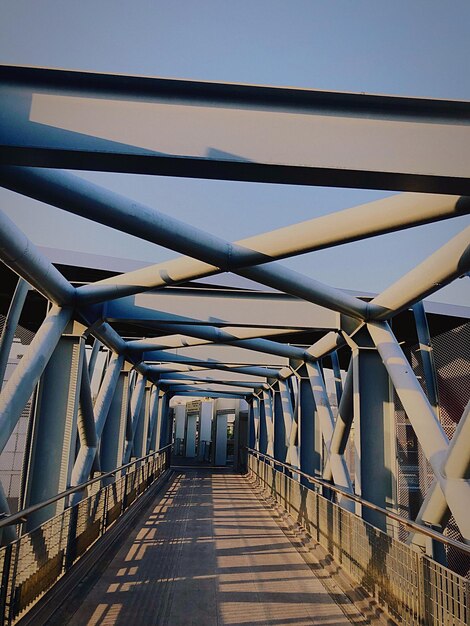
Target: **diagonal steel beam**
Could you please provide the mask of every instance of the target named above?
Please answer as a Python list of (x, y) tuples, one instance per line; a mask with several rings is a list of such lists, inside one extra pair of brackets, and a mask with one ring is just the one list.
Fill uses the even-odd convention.
[(445, 286), (454, 280), (470, 271), (470, 225), (457, 235), (375, 298), (370, 303), (372, 319), (385, 320)]
[(59, 306), (70, 305), (74, 300), (76, 290), (15, 224), (4, 214), (0, 211), (0, 258), (8, 267), (31, 285), (40, 293)]
[[(320, 428), (327, 453), (330, 449), (334, 430), (334, 420), (325, 385), (320, 369), (319, 363), (307, 364), (306, 366), (311, 386), (314, 399), (316, 412), (320, 423)], [(346, 491), (353, 493), (351, 479), (343, 456), (331, 454), (329, 458), (333, 480), (336, 485)], [(343, 496), (340, 501), (341, 505), (348, 510), (354, 510), (354, 503)]]
[[(458, 424), (453, 437), (449, 444), (446, 456), (442, 466), (442, 472), (448, 479), (461, 480), (470, 480), (470, 450), (469, 446), (470, 436), (470, 401), (469, 401)], [(432, 525), (444, 527), (447, 523), (450, 516), (450, 512), (446, 498), (440, 486), (439, 482), (435, 479), (429, 489), (417, 515), (416, 520), (418, 523), (425, 522)], [(415, 541), (415, 535), (411, 534), (409, 539), (410, 543)]]
[(29, 168), (5, 168), (3, 184), (15, 190), (73, 213), (191, 256), (224, 271), (232, 271), (248, 278), (303, 298), (309, 301), (360, 319), (367, 315), (367, 304), (341, 291), (304, 276), (277, 263), (237, 270), (240, 265), (251, 266), (259, 260), (259, 253), (228, 242), (208, 234), (204, 231), (190, 226), (142, 204), (138, 204), (73, 175), (62, 172)]
[[(235, 373), (242, 373), (263, 378), (281, 378), (285, 376), (278, 370), (273, 368), (258, 366), (231, 366), (215, 360), (204, 361), (190, 357), (156, 351), (154, 352), (145, 353), (144, 356), (150, 372), (160, 373), (167, 373), (172, 371), (172, 367), (181, 365), (189, 368), (187, 369), (178, 369), (175, 371), (192, 371), (191, 368), (194, 367), (196, 371), (203, 369), (212, 369), (223, 370)], [(161, 367), (154, 363), (165, 364)]]
[(17, 284), (6, 318), (0, 341), (0, 391), (3, 385), (9, 357), (15, 333), (23, 308), (29, 288), (29, 284), (20, 277)]
[(331, 480), (332, 476), (330, 457), (334, 455), (339, 456), (343, 456), (349, 436), (353, 420), (353, 368), (351, 360), (347, 373), (345, 381), (344, 388), (338, 408), (338, 412), (330, 442), (329, 453), (323, 473), (324, 480)]
[(72, 310), (53, 306), (32, 341), (28, 349), (4, 387), (0, 395), (0, 452), (3, 450), (15, 427), (21, 414), (48, 362), (63, 332), (72, 316)]
[[(214, 342), (204, 339), (200, 339), (179, 333), (159, 336), (155, 338), (148, 338), (126, 341), (127, 349), (132, 352), (137, 351), (163, 350), (210, 344)], [(286, 329), (249, 328), (229, 327), (223, 327), (223, 331), (229, 333), (237, 340), (257, 338), (261, 336), (274, 336), (287, 333), (291, 334), (304, 332), (304, 329), (295, 328), (286, 330)], [(170, 331), (167, 327), (162, 324), (161, 329)], [(182, 330), (179, 326), (177, 330)], [(199, 327), (196, 325), (196, 331)]]
[[(343, 244), (349, 242), (410, 227), (467, 214), (470, 210), (470, 199), (451, 196), (431, 196), (427, 194), (400, 194), (392, 197), (351, 208), (239, 241), (231, 246), (258, 253), (258, 259), (233, 251), (223, 267), (241, 267), (250, 262), (263, 263)], [(198, 279), (222, 271), (215, 266), (186, 257), (182, 257), (80, 287), (78, 291), (80, 301), (91, 302), (130, 295), (148, 289), (154, 289), (177, 283)]]
[[(98, 445), (103, 431), (117, 382), (124, 360), (122, 355), (114, 354), (113, 355), (106, 371), (105, 378), (101, 386), (94, 408), (95, 431)], [(73, 468), (71, 480), (72, 486), (78, 485), (86, 480), (89, 476), (95, 458), (97, 447), (82, 446), (79, 451), (78, 455)], [(81, 493), (76, 493), (72, 498), (72, 505), (77, 503), (82, 497)]]
[[(313, 360), (313, 357), (304, 350), (295, 346), (260, 338), (244, 339), (239, 339), (223, 329), (211, 326), (200, 326), (196, 324), (167, 324), (160, 326), (160, 330), (167, 330), (171, 332), (180, 332), (184, 335), (205, 340), (213, 344), (223, 344), (235, 346), (263, 353), (303, 360)], [(140, 348), (140, 352), (143, 352), (141, 344), (131, 343), (133, 351), (136, 345)], [(126, 348), (129, 349), (129, 343)]]

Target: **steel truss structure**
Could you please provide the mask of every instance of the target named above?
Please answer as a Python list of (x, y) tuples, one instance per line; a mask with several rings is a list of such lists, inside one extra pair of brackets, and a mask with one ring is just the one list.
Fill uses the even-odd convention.
[[(419, 512), (417, 520), (442, 529), (451, 511), (465, 540), (470, 543), (470, 413), (468, 404), (450, 443), (439, 421), (439, 405), (423, 299), (470, 270), (470, 227), (465, 230), (380, 294), (369, 300), (351, 295), (284, 267), (280, 259), (470, 213), (470, 195), (469, 103), (90, 74), (65, 70), (0, 67), (0, 184), (13, 191), (165, 247), (184, 256), (77, 287), (67, 280), (4, 213), (0, 217), (0, 258), (20, 277), (0, 345), (0, 381), (29, 285), (50, 302), (50, 310), (26, 353), (0, 394), (0, 452), (4, 448), (35, 388), (36, 408), (23, 494), (26, 507), (87, 481), (95, 470), (106, 472), (167, 445), (171, 431), (169, 403), (173, 396), (244, 398), (249, 404), (249, 446), (392, 511), (396, 503), (393, 392), (399, 397), (434, 474), (434, 483)], [(232, 243), (65, 172), (59, 168), (142, 173), (286, 183), (392, 189), (405, 193)], [(414, 374), (391, 327), (391, 319), (413, 306), (426, 376), (426, 393)], [(188, 282), (228, 271), (277, 291), (266, 292), (193, 289)], [(336, 380), (337, 416), (330, 405), (322, 367), (329, 356)], [(97, 398), (93, 398), (90, 384), (100, 350), (107, 355)], [(356, 468), (352, 477), (344, 454), (353, 423), (355, 428)], [(28, 519), (30, 529), (59, 511), (63, 501)], [(121, 324), (133, 324), (142, 330), (140, 336), (126, 340), (115, 330)], [(307, 347), (295, 340), (307, 331), (317, 333), (317, 340)], [(356, 502), (343, 495), (340, 506), (361, 513)], [(364, 518), (380, 527), (385, 520), (364, 509)], [(351, 357), (345, 378), (340, 374)], [(3, 493), (0, 505), (8, 511)], [(93, 346), (87, 360), (86, 346)]]

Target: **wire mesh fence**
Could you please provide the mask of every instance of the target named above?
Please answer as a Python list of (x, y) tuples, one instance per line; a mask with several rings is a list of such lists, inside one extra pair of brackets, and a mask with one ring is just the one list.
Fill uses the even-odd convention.
[(470, 582), (464, 577), (439, 564), (405, 544), (381, 531), (354, 514), (341, 508), (312, 489), (308, 488), (261, 459), (249, 454), (249, 473), (256, 478), (267, 493), (274, 499), (300, 524), (304, 527), (310, 536), (325, 548), (357, 585), (367, 590), (374, 598), (380, 607), (399, 623), (414, 626), (467, 626), (470, 620)]
[[(451, 441), (470, 396), (470, 323), (466, 322), (452, 329), (432, 337), (432, 343), (439, 400), (439, 420), (447, 436)], [(398, 457), (398, 507), (401, 514), (414, 520), (434, 479), (434, 475), (397, 395), (394, 395)], [(470, 580), (470, 557), (451, 547), (446, 547), (447, 563), (450, 569), (465, 576)], [(427, 392), (424, 371), (419, 346), (405, 346), (404, 351), (425, 393)], [(454, 519), (451, 515), (443, 532), (448, 536), (459, 541), (464, 541)]]
[(1, 576), (0, 599), (0, 624), (14, 625), (115, 523), (121, 516), (162, 474), (169, 467), (169, 449), (149, 455), (145, 461), (136, 461), (127, 468), (115, 479), (104, 479), (108, 484), (98, 489), (90, 488), (88, 497), (81, 500), (77, 505), (70, 507), (9, 545), (0, 549), (0, 568)]

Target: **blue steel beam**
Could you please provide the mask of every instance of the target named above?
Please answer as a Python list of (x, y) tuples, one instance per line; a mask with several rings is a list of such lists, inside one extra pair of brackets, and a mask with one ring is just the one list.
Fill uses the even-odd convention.
[(48, 362), (64, 330), (72, 316), (72, 311), (54, 306), (50, 311), (31, 343), (28, 349), (0, 394), (0, 452), (3, 450), (15, 427), (21, 414)]
[[(258, 86), (104, 74), (41, 68), (0, 66), (0, 107), (3, 111), (3, 124), (0, 128), (0, 158), (6, 163), (81, 169), (295, 184), (405, 190), (448, 193), (470, 193), (468, 162), (470, 158), (467, 123), (470, 116), (470, 106), (468, 102)], [(103, 135), (104, 121), (108, 130)]]
[[(233, 245), (258, 253), (258, 257), (250, 258), (258, 263), (263, 263), (335, 246), (373, 236), (467, 214), (470, 210), (470, 200), (451, 196), (432, 196), (428, 194), (399, 194), (394, 196), (347, 209), (238, 241)], [(181, 257), (79, 287), (78, 294), (80, 301), (84, 303), (116, 298), (148, 289), (154, 289), (207, 276), (222, 271), (215, 266), (186, 257)], [(225, 266), (241, 267), (240, 263), (251, 260), (248, 255), (243, 259), (233, 248)], [(17, 180), (15, 188), (20, 191), (23, 187), (21, 180)]]
[(4, 214), (0, 211), (0, 259), (13, 271), (34, 287), (40, 293), (59, 306), (72, 305), (76, 290), (15, 224)]
[(397, 313), (409, 307), (470, 271), (470, 226), (468, 226), (422, 262), (386, 289), (369, 303), (371, 313), (370, 318), (378, 320), (384, 320), (388, 319)]
[(153, 385), (151, 389), (150, 402), (150, 408), (149, 406), (150, 414), (149, 427), (147, 445), (147, 454), (151, 452), (156, 450), (156, 434), (157, 428), (158, 412), (160, 400), (160, 391), (159, 386)]
[(259, 253), (236, 245), (197, 229), (147, 206), (137, 203), (68, 173), (48, 170), (36, 170), (32, 168), (3, 168), (3, 184), (10, 188), (73, 213), (166, 247), (213, 265), (224, 271), (229, 271), (311, 302), (362, 320), (368, 316), (370, 305), (346, 293), (289, 269), (276, 262), (261, 266), (238, 269), (240, 265), (248, 266), (259, 261)]
[(23, 307), (29, 288), (28, 283), (21, 278), (19, 278), (6, 318), (0, 341), (0, 392), (3, 385), (9, 356), (15, 333)]
[(139, 374), (134, 388), (132, 393), (130, 405), (130, 429), (129, 438), (126, 438), (126, 442), (124, 454), (124, 463), (128, 463), (130, 459), (133, 448), (135, 435), (137, 431), (142, 414), (141, 410), (144, 399), (146, 384), (146, 378), (141, 374)]
[(427, 392), (430, 403), (435, 408), (437, 415), (439, 410), (438, 395), (438, 391), (431, 339), (429, 328), (423, 302), (419, 301), (412, 307), (415, 321), (424, 373)]
[[(95, 423), (95, 428), (98, 441), (100, 440), (106, 421), (124, 359), (122, 355), (114, 354), (107, 369), (104, 381), (103, 382), (94, 407)], [(81, 446), (72, 472), (71, 482), (73, 486), (78, 485), (88, 479), (96, 454), (97, 448), (93, 447)], [(81, 498), (81, 494), (77, 493), (72, 497), (72, 504), (76, 504)]]

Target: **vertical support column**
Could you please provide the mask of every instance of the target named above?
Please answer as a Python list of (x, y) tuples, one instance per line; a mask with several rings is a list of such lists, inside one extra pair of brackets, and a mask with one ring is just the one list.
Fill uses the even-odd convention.
[(264, 391), (259, 403), (259, 451), (264, 454), (267, 454), (268, 445), (266, 419), (265, 406)]
[(170, 443), (169, 438), (169, 426), (170, 422), (169, 415), (170, 407), (169, 405), (170, 401), (169, 392), (166, 392), (163, 397), (162, 406), (162, 410), (160, 424), (161, 424), (160, 431), (160, 449)]
[(164, 401), (164, 397), (165, 393), (159, 388), (158, 395), (159, 395), (158, 400), (157, 414), (154, 432), (153, 436), (155, 444), (155, 450), (159, 450), (161, 447), (161, 436), (163, 415)]
[(147, 382), (145, 387), (144, 396), (142, 400), (139, 418), (134, 438), (134, 450), (133, 454), (136, 458), (140, 458), (144, 456), (146, 452), (146, 444), (149, 424), (150, 412), (150, 383)]
[[(353, 338), (353, 404), (355, 420), (355, 492), (365, 499), (384, 508), (396, 510), (396, 442), (394, 408), (391, 383), (381, 358), (365, 329), (361, 329)], [(393, 532), (393, 525), (388, 528), (389, 522), (379, 513), (363, 508), (362, 517), (375, 526), (385, 531)]]
[(233, 467), (235, 472), (246, 472), (247, 464), (247, 453), (246, 448), (249, 444), (249, 426), (248, 422), (249, 410), (249, 405), (245, 399), (240, 399), (236, 411), (234, 430), (234, 463)]
[(135, 452), (133, 453), (135, 442), (135, 437), (141, 416), (141, 409), (143, 405), (146, 385), (146, 380), (142, 374), (138, 374), (134, 388), (132, 392), (130, 403), (130, 426), (126, 430), (126, 442), (124, 456), (124, 463), (128, 463), (130, 461), (131, 455), (136, 456)]
[(109, 472), (123, 464), (123, 459), (126, 425), (129, 402), (129, 371), (125, 371), (121, 370), (118, 379), (106, 422), (103, 431), (100, 448), (101, 468), (103, 472)]
[[(282, 408), (285, 437), (285, 443), (284, 458), (279, 460), (298, 466), (298, 451), (295, 443), (297, 431), (297, 423), (295, 422), (294, 409), (292, 398), (294, 396), (298, 402), (298, 390), (296, 381), (292, 380), (289, 385), (287, 381), (280, 381), (279, 386)], [(292, 388), (292, 395), (290, 388)]]
[(263, 391), (263, 399), (264, 411), (266, 434), (266, 454), (270, 456), (274, 456), (274, 428), (273, 411), (272, 396), (271, 392), (267, 391)]
[[(24, 499), (24, 507), (41, 502), (66, 489), (69, 484), (74, 460), (77, 428), (77, 419), (83, 362), (85, 357), (85, 345), (83, 337), (78, 335), (62, 335), (41, 378), (36, 403), (32, 433), (30, 455), (27, 468)], [(64, 506), (64, 499), (55, 504), (37, 511), (28, 518), (27, 530), (33, 529), (62, 510)]]
[[(299, 381), (300, 406), (299, 407), (299, 427), (300, 469), (306, 473), (317, 477), (321, 477), (321, 466), (322, 462), (321, 457), (321, 433), (319, 425), (316, 419), (315, 404), (309, 378), (303, 375)], [(301, 478), (302, 484), (309, 485), (305, 478)]]
[(248, 426), (248, 445), (251, 449), (255, 449), (256, 443), (255, 427), (254, 410), (254, 400), (253, 396), (249, 402)]
[(287, 450), (286, 441), (286, 436), (285, 423), (282, 402), (282, 397), (280, 389), (281, 382), (276, 382), (273, 387), (274, 421), (274, 458), (285, 463)]
[(260, 429), (261, 415), (261, 401), (258, 396), (254, 395), (253, 398), (253, 418), (254, 426), (255, 444), (254, 449), (261, 451), (261, 444), (260, 439), (261, 433), (260, 434), (261, 427)]
[(209, 451), (211, 439), (213, 412), (213, 401), (202, 401), (201, 404), (200, 414), (199, 437), (198, 460), (209, 460)]
[(155, 452), (157, 450), (156, 441), (156, 435), (158, 414), (159, 400), (159, 389), (156, 385), (152, 385), (151, 389), (150, 400), (150, 419), (148, 436), (147, 451), (147, 455), (151, 452)]
[(186, 427), (186, 404), (178, 404), (174, 406), (175, 422), (175, 449), (174, 453), (178, 456), (184, 456), (185, 431)]

